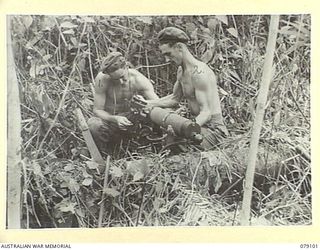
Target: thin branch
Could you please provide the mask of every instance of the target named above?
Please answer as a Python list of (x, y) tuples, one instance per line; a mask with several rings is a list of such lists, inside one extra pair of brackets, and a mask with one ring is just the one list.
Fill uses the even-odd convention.
[[(54, 127), (58, 118), (58, 116), (64, 104), (65, 98), (68, 92), (68, 90), (70, 85), (71, 79), (72, 74), (75, 72), (76, 66), (76, 61), (79, 55), (80, 50), (80, 46), (78, 46), (77, 54), (76, 55), (74, 60), (72, 69), (68, 78), (68, 80), (64, 90), (63, 93), (60, 103), (53, 121), (50, 126), (42, 140), (37, 151), (36, 157), (35, 158), (37, 159), (41, 151), (45, 141), (53, 127)], [(86, 23), (85, 21), (84, 25), (79, 41), (80, 43), (81, 41), (86, 29)]]
[(103, 187), (101, 200), (99, 214), (98, 223), (98, 227), (99, 229), (102, 225), (102, 221), (104, 212), (105, 194), (105, 191), (108, 186), (108, 179), (110, 164), (110, 156), (108, 155), (106, 162), (105, 172), (104, 183)]
[[(165, 63), (156, 65), (142, 65), (135, 68), (137, 70), (143, 68), (154, 68), (161, 67), (165, 66), (170, 65), (170, 61), (169, 63)], [(163, 81), (165, 81), (164, 79)]]
[[(89, 62), (90, 76), (91, 74), (92, 83), (90, 83), (90, 84), (92, 91), (93, 97), (94, 95), (94, 87), (92, 87), (95, 86), (95, 79), (93, 74), (92, 65), (91, 55), (91, 51), (90, 36), (88, 32), (87, 36), (88, 42), (88, 46), (89, 52), (88, 54)], [(93, 84), (93, 86), (91, 85)]]

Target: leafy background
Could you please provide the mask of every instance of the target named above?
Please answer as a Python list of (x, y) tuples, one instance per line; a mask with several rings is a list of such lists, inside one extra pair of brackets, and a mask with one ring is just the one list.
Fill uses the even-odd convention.
[[(27, 15), (12, 17), (11, 33), (20, 93), (22, 122), (21, 126), (22, 146), (24, 227), (97, 227), (102, 191), (106, 195), (105, 212), (103, 216), (103, 226), (165, 225), (237, 225), (242, 191), (241, 187), (256, 99), (262, 73), (270, 16), (259, 15), (181, 16), (50, 16)], [(149, 152), (122, 155), (111, 162), (108, 190), (103, 190), (103, 176), (95, 163), (91, 161), (73, 112), (79, 106), (87, 118), (92, 115), (94, 77), (97, 73), (102, 59), (111, 51), (119, 51), (123, 53), (131, 65), (153, 81), (156, 92), (162, 97), (171, 92), (176, 76), (176, 67), (165, 63), (157, 47), (156, 34), (167, 25), (184, 29), (191, 39), (189, 48), (197, 58), (207, 63), (217, 75), (223, 114), (232, 138), (223, 145), (219, 154), (206, 156), (198, 152), (183, 156), (169, 157)], [(280, 21), (272, 78), (260, 144), (258, 170), (260, 177), (255, 185), (252, 223), (267, 225), (311, 224), (311, 196), (310, 139), (310, 15), (282, 15)]]

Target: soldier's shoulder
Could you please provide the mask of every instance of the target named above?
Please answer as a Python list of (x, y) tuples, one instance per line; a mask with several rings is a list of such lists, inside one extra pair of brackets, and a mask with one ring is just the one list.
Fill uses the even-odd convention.
[(136, 69), (130, 68), (128, 70), (129, 75), (129, 79), (131, 82), (131, 83), (135, 84), (139, 84), (139, 82), (140, 82), (143, 77), (144, 79), (144, 75)]
[(128, 68), (129, 77), (130, 76), (132, 76), (137, 77), (141, 75), (141, 73), (136, 69), (132, 68)]
[(213, 71), (206, 63), (200, 61), (196, 64), (195, 64), (192, 70), (191, 75), (193, 81), (206, 81), (207, 83), (208, 79), (210, 81), (215, 80), (215, 75)]
[(104, 74), (101, 72), (99, 72), (96, 77), (95, 80), (95, 87), (102, 88), (107, 86), (110, 78), (109, 79), (108, 75)]
[(94, 79), (99, 80), (108, 80), (109, 78), (107, 74), (102, 74), (104, 73), (100, 72), (96, 75), (96, 78)]
[(213, 70), (209, 67), (209, 65), (201, 61), (198, 61), (194, 66), (194, 72), (196, 73), (199, 72), (197, 73), (209, 74), (207, 73), (211, 74), (214, 74)]
[(198, 66), (198, 67), (203, 69), (207, 71), (208, 69), (208, 71), (212, 71), (208, 64), (204, 62), (200, 61), (199, 60), (197, 64)]
[(128, 71), (129, 75), (127, 76), (129, 76), (129, 80), (133, 83), (136, 83), (140, 81), (140, 80), (143, 76), (143, 74), (137, 70), (132, 68), (129, 68)]

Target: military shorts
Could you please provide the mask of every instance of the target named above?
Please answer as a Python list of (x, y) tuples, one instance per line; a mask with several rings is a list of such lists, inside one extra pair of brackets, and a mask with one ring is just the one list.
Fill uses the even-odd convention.
[[(129, 139), (132, 135), (131, 129), (129, 128), (126, 130), (122, 130), (116, 125), (118, 124), (108, 121), (106, 121), (98, 117), (92, 117), (88, 119), (87, 123), (90, 131), (95, 141), (95, 142), (100, 150), (106, 150), (109, 146), (111, 149), (113, 145), (118, 143), (122, 140)], [(129, 120), (133, 123), (134, 123), (134, 118), (131, 112), (126, 112), (124, 113), (117, 114), (117, 115), (126, 117)]]
[(201, 133), (203, 137), (203, 140), (201, 144), (202, 147), (207, 150), (215, 147), (222, 143), (225, 138), (229, 136), (229, 133), (223, 121), (222, 115), (220, 114), (216, 114), (212, 116), (212, 118), (208, 122), (201, 127)]

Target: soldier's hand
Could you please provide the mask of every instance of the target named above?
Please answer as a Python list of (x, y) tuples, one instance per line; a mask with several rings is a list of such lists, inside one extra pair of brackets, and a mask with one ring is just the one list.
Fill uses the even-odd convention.
[(134, 94), (133, 99), (143, 105), (146, 105), (147, 103), (147, 102), (143, 96), (139, 95), (135, 95)]
[(118, 126), (121, 130), (126, 130), (129, 126), (133, 125), (132, 122), (129, 121), (126, 117), (122, 116), (115, 116), (115, 119)]

